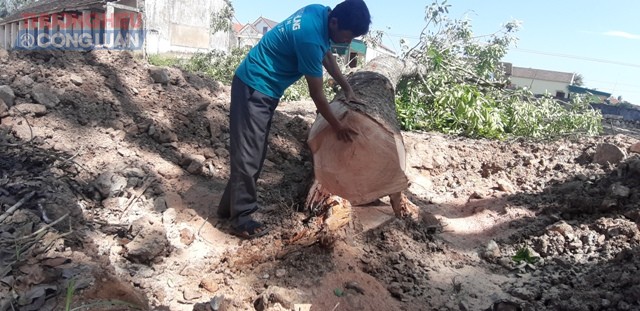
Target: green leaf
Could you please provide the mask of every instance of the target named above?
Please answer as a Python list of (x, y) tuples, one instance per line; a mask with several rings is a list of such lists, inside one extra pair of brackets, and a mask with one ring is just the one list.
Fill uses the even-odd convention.
[(528, 247), (523, 247), (517, 250), (515, 257), (514, 255), (511, 259), (517, 263), (521, 263), (523, 261), (528, 263), (533, 264), (539, 260), (539, 257), (535, 256), (532, 256), (531, 252)]

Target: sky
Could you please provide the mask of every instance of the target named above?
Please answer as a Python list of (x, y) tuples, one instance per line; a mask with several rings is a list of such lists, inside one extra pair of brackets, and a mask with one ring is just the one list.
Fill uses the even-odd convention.
[[(469, 19), (475, 36), (487, 35), (496, 32), (504, 23), (514, 20), (521, 21), (521, 29), (516, 35), (519, 39), (517, 45), (513, 46), (503, 60), (519, 67), (578, 73), (582, 75), (586, 87), (610, 93), (636, 105), (640, 105), (640, 13), (640, 0), (612, 0), (608, 1), (584, 0), (563, 0), (515, 1), (493, 0), (449, 0), (450, 9), (449, 16), (454, 19)], [(400, 50), (399, 39), (405, 39), (412, 47), (425, 25), (424, 18), (425, 7), (433, 2), (432, 0), (365, 0), (372, 16), (371, 30), (381, 30), (385, 32), (383, 43), (396, 51)], [(332, 7), (341, 2), (336, 0), (261, 1), (248, 0), (232, 0), (238, 23), (254, 22), (260, 16), (279, 22), (285, 19), (299, 8), (308, 4), (317, 3)]]

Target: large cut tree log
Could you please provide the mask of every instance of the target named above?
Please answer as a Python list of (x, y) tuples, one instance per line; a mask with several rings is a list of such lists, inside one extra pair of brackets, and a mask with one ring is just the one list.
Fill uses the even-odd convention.
[(382, 197), (389, 195), (396, 216), (417, 218), (417, 208), (403, 196), (402, 191), (408, 188), (408, 179), (405, 173), (405, 150), (403, 140), (397, 120), (395, 106), (395, 86), (403, 76), (416, 74), (418, 68), (393, 57), (379, 57), (368, 63), (364, 68), (348, 77), (348, 81), (356, 94), (363, 103), (345, 102), (343, 92), (338, 93), (331, 103), (331, 109), (338, 118), (352, 127), (359, 133), (351, 143), (339, 141), (329, 124), (322, 116), (318, 115), (309, 133), (308, 142), (313, 155), (315, 180), (307, 198), (307, 207), (318, 213), (318, 206), (322, 206), (324, 200), (334, 195), (346, 199), (353, 205), (360, 205), (372, 202)]
[(346, 122), (359, 133), (352, 144), (338, 141), (334, 132), (323, 117), (319, 115), (311, 128), (308, 139), (308, 143), (313, 154), (315, 179), (307, 196), (306, 205), (309, 217), (304, 220), (301, 227), (285, 239), (283, 243), (277, 243), (256, 253), (253, 248), (240, 249), (232, 258), (231, 266), (239, 266), (283, 257), (301, 248), (314, 244), (331, 247), (335, 241), (343, 237), (353, 227), (352, 205), (360, 205), (375, 201), (380, 198), (389, 195), (395, 215), (401, 218), (409, 217), (414, 219), (418, 218), (418, 209), (402, 193), (408, 186), (408, 179), (405, 173), (405, 152), (403, 140), (396, 118), (394, 88), (403, 75), (417, 74), (416, 66), (409, 66), (397, 59), (389, 57), (381, 57), (373, 60), (361, 70), (349, 76), (348, 81), (363, 104), (344, 103), (344, 93), (338, 93), (331, 103), (331, 108), (338, 118)]

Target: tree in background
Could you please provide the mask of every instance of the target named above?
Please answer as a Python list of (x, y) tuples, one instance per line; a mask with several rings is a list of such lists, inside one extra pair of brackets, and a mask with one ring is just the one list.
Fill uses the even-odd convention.
[(223, 8), (213, 13), (212, 12), (210, 23), (211, 21), (211, 26), (210, 24), (212, 34), (221, 31), (230, 31), (232, 27), (232, 19), (235, 13), (235, 10), (231, 1), (232, 0), (224, 0), (224, 4)]
[(37, 1), (38, 0), (0, 0), (0, 19), (3, 18), (17, 10), (25, 6), (33, 3)]
[(0, 1), (0, 20), (9, 14), (7, 7), (7, 2), (6, 0), (4, 1)]
[(430, 130), (472, 137), (501, 138), (520, 136), (539, 138), (579, 133), (596, 134), (601, 130), (601, 115), (590, 107), (584, 99), (577, 96), (566, 106), (549, 96), (537, 98), (529, 91), (522, 89), (513, 90), (506, 88), (508, 81), (501, 63), (509, 48), (517, 42), (516, 33), (521, 25), (519, 21), (506, 22), (496, 33), (475, 37), (469, 20), (455, 20), (448, 16), (450, 5), (445, 1), (436, 0), (425, 8), (425, 26), (416, 45), (410, 48), (402, 41), (403, 50), (402, 57), (408, 62), (416, 63), (423, 68), (420, 75), (407, 79), (399, 84), (397, 92), (397, 109), (399, 121), (405, 130)]
[(582, 74), (578, 73), (576, 73), (573, 80), (572, 85), (579, 86), (584, 86), (584, 78)]
[(618, 106), (630, 109), (640, 110), (640, 106), (632, 104), (632, 103), (623, 99), (622, 96), (618, 96)]

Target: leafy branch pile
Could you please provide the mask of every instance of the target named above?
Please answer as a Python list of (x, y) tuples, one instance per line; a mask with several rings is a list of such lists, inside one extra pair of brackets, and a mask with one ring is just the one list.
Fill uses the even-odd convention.
[(235, 70), (242, 61), (248, 52), (248, 48), (237, 48), (232, 50), (229, 54), (217, 50), (213, 50), (205, 53), (197, 53), (187, 59), (183, 59), (171, 56), (155, 55), (149, 55), (149, 63), (158, 66), (168, 66), (177, 67), (190, 72), (198, 72), (206, 75), (220, 82), (227, 84), (231, 83)]
[(494, 34), (474, 38), (469, 20), (452, 20), (447, 16), (450, 5), (436, 1), (425, 9), (427, 23), (423, 30), (418, 43), (411, 49), (403, 43), (403, 58), (414, 62), (426, 69), (419, 76), (406, 79), (399, 84), (397, 94), (397, 110), (399, 120), (404, 130), (430, 130), (471, 137), (504, 138), (519, 136), (538, 138), (546, 138), (576, 133), (594, 135), (601, 131), (601, 114), (592, 109), (584, 97), (575, 97), (567, 104), (548, 96), (536, 97), (528, 90), (511, 88), (500, 62), (510, 46), (516, 42), (515, 34), (520, 26), (518, 22), (509, 22)]

